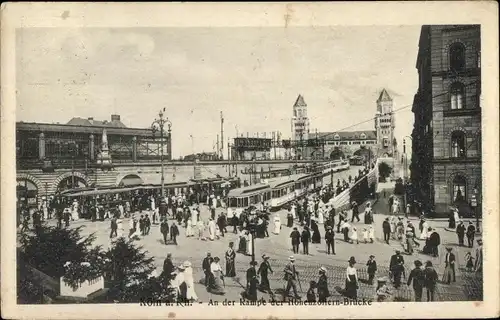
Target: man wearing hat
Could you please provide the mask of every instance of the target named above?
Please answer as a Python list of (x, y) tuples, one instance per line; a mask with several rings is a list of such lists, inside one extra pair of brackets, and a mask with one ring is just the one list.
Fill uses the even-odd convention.
[(353, 201), (352, 204), (352, 216), (351, 223), (353, 223), (355, 218), (356, 218), (358, 223), (360, 221), (359, 214), (359, 209), (357, 204), (356, 201)]
[(172, 274), (175, 270), (175, 268), (172, 261), (172, 257), (171, 253), (168, 253), (163, 265), (163, 274), (168, 285), (168, 282), (169, 284), (172, 278)]
[(265, 292), (270, 292), (270, 286), (268, 276), (269, 272), (273, 274), (273, 271), (268, 260), (269, 260), (269, 257), (263, 253), (262, 257), (263, 261), (260, 265), (258, 270), (258, 274), (259, 274), (261, 279), (260, 284), (260, 290), (264, 291)]
[(434, 301), (434, 296), (436, 284), (438, 279), (438, 275), (433, 266), (431, 261), (427, 261), (425, 265), (424, 274), (424, 285), (426, 288), (427, 297), (427, 301)]
[(331, 296), (328, 289), (328, 285), (326, 273), (326, 268), (322, 267), (319, 270), (320, 277), (317, 283), (318, 301), (319, 302), (326, 302), (327, 297)]
[(205, 286), (208, 288), (211, 284), (211, 280), (212, 276), (211, 271), (211, 265), (213, 261), (213, 259), (210, 252), (208, 252), (202, 263), (202, 270), (204, 271), (205, 277)]
[(404, 259), (399, 250), (396, 250), (394, 255), (392, 256), (391, 256), (389, 269), (394, 281), (395, 286), (397, 289), (400, 285), (401, 281), (401, 277), (404, 272)]
[(423, 288), (425, 280), (425, 276), (423, 271), (421, 268), (422, 264), (421, 261), (417, 260), (414, 263), (415, 267), (410, 273), (407, 283), (409, 287), (413, 280), (413, 286), (415, 297), (415, 301), (419, 302), (422, 300), (422, 296)]
[(456, 260), (455, 256), (452, 252), (451, 253), (452, 249), (451, 247), (446, 247), (447, 252), (445, 256), (445, 268), (443, 276), (443, 282), (450, 284), (451, 281), (456, 282), (455, 265), (455, 260)]
[(246, 290), (247, 299), (251, 301), (257, 301), (257, 284), (258, 286), (257, 272), (254, 265), (258, 265), (256, 261), (251, 261), (250, 263), (250, 267), (247, 269), (246, 276), (247, 283), (246, 288), (247, 292)]
[(377, 270), (377, 264), (375, 260), (375, 256), (374, 255), (370, 255), (366, 265), (367, 265), (367, 272), (369, 276), (368, 283), (368, 284), (373, 285), (373, 280), (375, 276), (375, 274)]
[(297, 293), (296, 282), (297, 284), (298, 275), (298, 271), (296, 271), (295, 264), (294, 265), (295, 260), (294, 256), (290, 256), (289, 261), (290, 261), (285, 267), (284, 272), (285, 274), (284, 279), (287, 281), (287, 285), (285, 291), (285, 296), (289, 296), (289, 292), (292, 287), (294, 294), (294, 295), (296, 299), (300, 299), (300, 297)]
[(308, 227), (306, 226), (304, 226), (304, 230), (302, 232), (301, 237), (301, 241), (303, 245), (303, 254), (307, 255), (309, 254), (308, 249), (309, 243), (311, 239), (311, 234)]
[(298, 254), (299, 252), (299, 247), (301, 235), (296, 226), (295, 228), (294, 226), (293, 230), (290, 235), (293, 251), (294, 254)]
[(325, 234), (325, 239), (327, 247), (327, 254), (330, 254), (330, 248), (333, 255), (335, 255), (335, 250), (334, 233), (331, 226), (327, 226), (326, 228), (327, 230)]
[(472, 249), (474, 240), (475, 234), (475, 227), (472, 223), (472, 221), (469, 221), (469, 226), (468, 224), (466, 234), (468, 241), (468, 245), (470, 249), (471, 247)]
[(464, 239), (466, 228), (464, 225), (462, 220), (459, 220), (458, 225), (456, 229), (456, 231), (458, 238), (459, 246), (464, 246)]

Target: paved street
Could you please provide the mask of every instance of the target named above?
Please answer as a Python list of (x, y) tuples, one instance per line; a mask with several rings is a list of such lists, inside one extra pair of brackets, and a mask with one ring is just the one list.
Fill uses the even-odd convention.
[[(370, 254), (375, 254), (378, 267), (377, 277), (388, 275), (389, 260), (395, 249), (402, 249), (401, 244), (394, 240), (388, 245), (382, 241), (382, 221), (386, 218), (385, 212), (387, 207), (386, 200), (381, 195), (379, 200), (374, 206), (375, 214), (374, 219), (377, 241), (372, 244), (352, 244), (343, 242), (341, 234), (336, 234), (336, 255), (327, 255), (323, 238), (321, 244), (311, 244), (308, 256), (295, 254), (297, 269), (300, 273), (301, 289), (300, 293), (303, 297), (308, 288), (309, 281), (318, 279), (318, 268), (322, 266), (326, 267), (330, 290), (335, 300), (342, 297), (341, 290), (344, 286), (347, 261), (353, 255), (357, 261), (358, 275), (360, 279), (367, 279), (365, 265)], [(201, 279), (203, 274), (201, 268), (202, 261), (208, 251), (221, 258), (221, 266), (225, 269), (224, 254), (230, 241), (234, 241), (236, 248), (238, 244), (237, 235), (230, 232), (220, 239), (213, 241), (203, 241), (196, 238), (184, 238), (185, 229), (181, 227), (177, 245), (164, 245), (158, 225), (153, 225), (150, 234), (136, 242), (154, 257), (158, 272), (160, 274), (166, 254), (172, 252), (174, 263), (178, 265), (187, 260), (192, 262), (196, 280)], [(450, 285), (438, 284), (436, 295), (437, 301), (480, 300), (482, 296), (482, 277), (476, 274), (464, 272), (464, 256), (467, 251), (474, 253), (472, 249), (458, 247), (455, 232), (445, 231), (446, 221), (432, 221), (431, 226), (437, 229), (441, 236), (441, 243), (452, 246), (458, 261), (457, 282)], [(286, 214), (285, 210), (280, 210), (282, 229), (279, 235), (272, 234), (272, 226), (268, 228), (271, 237), (255, 240), (255, 258), (260, 264), (262, 253), (270, 256), (270, 262), (275, 274), (270, 275), (271, 286), (276, 293), (282, 292), (284, 285), (283, 270), (292, 252), (289, 237), (291, 229), (285, 226)], [(236, 260), (237, 278), (225, 278), (226, 296), (212, 296), (201, 283), (196, 283), (196, 291), (202, 301), (212, 300), (238, 299), (246, 284), (245, 273), (252, 258), (238, 253)], [(81, 221), (72, 223), (72, 227), (84, 225), (84, 234), (95, 233), (97, 237), (97, 243), (105, 248), (110, 245), (109, 235), (110, 221), (96, 222)], [(432, 261), (441, 278), (444, 268), (443, 260), (445, 249), (443, 245), (440, 248), (440, 255), (437, 259), (416, 252), (413, 256), (405, 255), (406, 275), (413, 267), (413, 260), (418, 259), (424, 262), (428, 260)], [(400, 289), (394, 292), (396, 300), (412, 300), (412, 290), (404, 284)], [(374, 299), (375, 288), (361, 282), (358, 297)], [(209, 212), (207, 206), (200, 206), (202, 219), (207, 219)], [(334, 178), (348, 176), (355, 169), (336, 174)], [(360, 223), (356, 223), (359, 234), (364, 226), (362, 213)], [(123, 219), (123, 227), (128, 228), (128, 219)], [(324, 229), (320, 226), (321, 235), (324, 236)], [(416, 218), (414, 223), (418, 230), (418, 222)], [(359, 212), (365, 209), (362, 205)], [(329, 183), (330, 177), (325, 178)]]

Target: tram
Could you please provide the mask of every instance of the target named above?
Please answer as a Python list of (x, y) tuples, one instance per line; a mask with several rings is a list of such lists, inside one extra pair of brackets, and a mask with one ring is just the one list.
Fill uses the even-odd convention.
[(271, 189), (269, 185), (264, 183), (260, 183), (244, 187), (230, 190), (227, 197), (227, 217), (232, 218), (235, 214), (238, 218), (244, 210), (263, 201), (266, 206), (271, 198)]
[(331, 173), (332, 171), (334, 172), (338, 172), (346, 170), (350, 168), (350, 164), (349, 161), (345, 160), (341, 160), (339, 161), (335, 161), (329, 162), (321, 166), (321, 168), (320, 168), (324, 174)]
[(232, 217), (235, 213), (238, 217), (244, 210), (261, 202), (272, 210), (275, 210), (294, 200), (318, 189), (322, 188), (323, 184), (323, 174), (319, 172), (312, 174), (301, 173), (288, 176), (271, 179), (258, 184), (231, 190), (228, 195), (227, 200), (228, 205), (227, 209), (228, 217)]

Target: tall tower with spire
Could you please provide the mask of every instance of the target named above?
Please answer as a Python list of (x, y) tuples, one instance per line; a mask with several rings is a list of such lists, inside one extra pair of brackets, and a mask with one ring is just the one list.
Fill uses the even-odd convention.
[(307, 105), (304, 100), (303, 96), (299, 94), (293, 106), (293, 114), (291, 124), (292, 136), (292, 140), (298, 141), (303, 140), (303, 141), (308, 139), (309, 129), (310, 124), (309, 119), (307, 115)]
[(378, 100), (376, 101), (377, 107), (377, 111), (375, 119), (375, 126), (377, 137), (377, 142), (378, 156), (393, 156), (395, 152), (394, 136), (395, 122), (393, 110), (393, 100), (385, 88), (380, 92)]

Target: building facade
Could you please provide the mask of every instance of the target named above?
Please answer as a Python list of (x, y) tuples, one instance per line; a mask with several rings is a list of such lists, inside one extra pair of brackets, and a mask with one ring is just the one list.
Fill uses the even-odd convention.
[(452, 206), (468, 207), (469, 211), (480, 210), (481, 200), (481, 77), (480, 56), (481, 52), (480, 33), (480, 25), (434, 25), (432, 26), (423, 26), (421, 30), (416, 67), (419, 74), (419, 87), (415, 96), (412, 110), (414, 114), (414, 126), (412, 134), (412, 147), (411, 180), (414, 196), (428, 213), (439, 215), (447, 214)]
[(232, 147), (231, 156), (232, 160), (271, 160), (271, 153), (272, 139), (266, 138), (261, 138), (239, 137), (234, 139), (234, 143)]
[(31, 123), (21, 122), (16, 122), (16, 151), (17, 191), (18, 199), (30, 203), (35, 203), (40, 195), (52, 194), (76, 187), (90, 186), (97, 183), (97, 172), (113, 170), (113, 166), (117, 164), (136, 164), (153, 161), (159, 162), (162, 152), (165, 160), (171, 160), (171, 130), (166, 128), (162, 139), (159, 134), (154, 135), (151, 129), (127, 128), (121, 121), (119, 115), (111, 115), (111, 121), (99, 121), (92, 119), (73, 118), (66, 124)]

